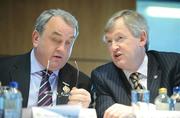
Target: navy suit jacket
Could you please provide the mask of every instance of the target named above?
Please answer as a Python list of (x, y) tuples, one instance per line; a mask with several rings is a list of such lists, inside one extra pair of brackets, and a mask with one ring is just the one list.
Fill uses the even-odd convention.
[[(17, 81), (19, 84), (19, 89), (22, 93), (23, 99), (23, 107), (27, 107), (28, 98), (29, 96), (30, 78), (30, 55), (30, 51), (29, 53), (21, 55), (8, 57), (4, 57), (0, 59), (0, 81), (1, 81), (3, 85), (9, 85), (7, 84), (11, 81)], [(65, 82), (69, 84), (71, 89), (73, 87), (76, 85), (77, 75), (77, 71), (74, 67), (67, 63), (63, 68), (59, 70), (58, 78), (58, 86), (57, 90), (59, 94), (60, 93), (62, 92), (63, 85), (64, 86), (62, 82)], [(81, 72), (79, 73), (78, 84), (78, 88), (83, 88), (91, 92), (91, 85), (90, 78), (86, 75)], [(68, 97), (57, 97), (57, 104), (66, 104), (68, 101)]]
[[(92, 71), (91, 76), (91, 78), (94, 84), (96, 92), (96, 109), (98, 117), (98, 118), (102, 118), (105, 110), (109, 107), (115, 103), (118, 103), (126, 105), (131, 105), (131, 92), (132, 88), (124, 73), (122, 69), (118, 68), (111, 62), (106, 64), (99, 67)], [(149, 91), (150, 89), (150, 102), (153, 103), (155, 98), (158, 94), (158, 89), (162, 87), (164, 87), (168, 89), (168, 95), (171, 96), (173, 87), (180, 85), (180, 55), (176, 53), (169, 53), (152, 51), (148, 51), (147, 53), (148, 59), (148, 68), (147, 83), (147, 87)]]

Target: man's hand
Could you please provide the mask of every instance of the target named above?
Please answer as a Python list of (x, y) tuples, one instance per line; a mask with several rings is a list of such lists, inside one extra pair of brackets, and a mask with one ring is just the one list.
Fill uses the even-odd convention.
[(130, 106), (128, 106), (120, 104), (114, 103), (116, 104), (114, 104), (107, 109), (104, 114), (104, 117), (102, 118), (135, 118), (135, 116), (132, 111), (132, 107)]
[(79, 104), (83, 106), (81, 107), (88, 108), (91, 101), (91, 96), (90, 94), (87, 90), (83, 89), (79, 88), (81, 89), (79, 89), (75, 87), (73, 87), (70, 93), (72, 95), (69, 96), (69, 100), (68, 104), (75, 105)]

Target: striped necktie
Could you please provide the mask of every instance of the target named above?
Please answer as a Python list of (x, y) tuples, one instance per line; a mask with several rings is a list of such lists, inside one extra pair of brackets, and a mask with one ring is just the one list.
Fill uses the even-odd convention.
[(143, 89), (143, 86), (139, 83), (140, 77), (141, 74), (137, 72), (135, 72), (131, 74), (129, 78), (130, 78), (131, 82), (133, 83), (134, 89)]
[(42, 73), (41, 74), (42, 78), (39, 91), (38, 100), (38, 106), (52, 106), (52, 95), (49, 95), (48, 92), (51, 92), (51, 87), (49, 82), (49, 78), (52, 73), (51, 71), (44, 70), (40, 72)]

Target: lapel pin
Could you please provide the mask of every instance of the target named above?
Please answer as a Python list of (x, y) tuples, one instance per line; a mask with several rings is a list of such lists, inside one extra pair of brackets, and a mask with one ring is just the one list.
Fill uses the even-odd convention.
[(61, 92), (61, 95), (65, 96), (69, 96), (70, 92), (69, 94), (70, 90), (69, 86), (70, 86), (68, 83), (62, 82), (64, 85), (62, 89), (63, 89), (63, 92)]
[(157, 79), (158, 77), (158, 75), (154, 75), (154, 79)]

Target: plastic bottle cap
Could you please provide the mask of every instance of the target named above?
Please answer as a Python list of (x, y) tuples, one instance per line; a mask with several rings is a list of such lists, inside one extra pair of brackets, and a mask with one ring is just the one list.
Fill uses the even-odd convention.
[(13, 88), (18, 88), (18, 83), (15, 81), (13, 81), (9, 83), (9, 86)]
[(179, 93), (178, 92), (180, 91), (180, 87), (178, 86), (177, 86), (173, 88), (173, 92)]
[(160, 88), (159, 91), (159, 93), (167, 93), (167, 89), (165, 88)]

